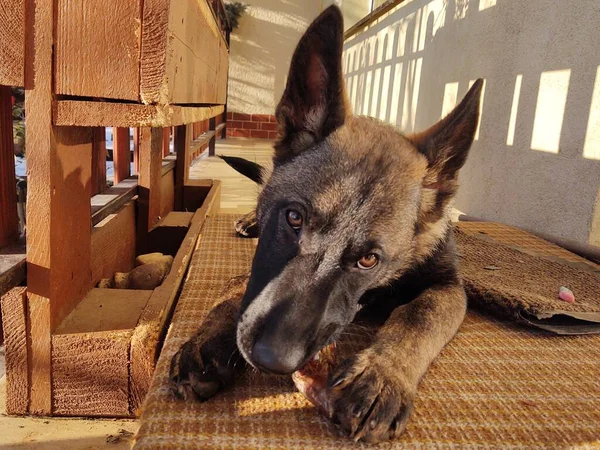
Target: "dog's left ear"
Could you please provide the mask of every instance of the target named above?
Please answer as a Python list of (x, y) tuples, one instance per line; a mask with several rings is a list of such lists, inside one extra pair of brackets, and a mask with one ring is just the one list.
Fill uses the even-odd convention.
[(284, 93), (276, 111), (279, 135), (275, 147), (275, 163), (283, 162), (323, 140), (333, 131), (344, 123), (347, 110), (341, 58), (343, 49), (343, 17), (338, 7), (331, 6), (318, 16), (305, 33), (299, 42), (292, 58), (287, 84)]
[(422, 154), (426, 156), (429, 162), (429, 169), (423, 183), (425, 188), (435, 189), (440, 193), (450, 197), (454, 195), (457, 185), (458, 170), (464, 165), (478, 125), (480, 98), (484, 79), (477, 79), (458, 106), (439, 122), (423, 132), (407, 136)]

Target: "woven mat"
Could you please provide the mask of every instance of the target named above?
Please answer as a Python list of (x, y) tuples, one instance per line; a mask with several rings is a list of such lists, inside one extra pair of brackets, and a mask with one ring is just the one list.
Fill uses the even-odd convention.
[[(600, 445), (600, 335), (562, 337), (501, 321), (470, 311), (458, 334), (437, 359), (421, 383), (412, 418), (403, 437), (380, 448), (519, 447), (557, 448)], [(209, 219), (204, 229), (171, 325), (144, 408), (135, 449), (238, 448), (334, 449), (372, 447), (355, 444), (337, 434), (335, 428), (325, 419), (296, 391), (289, 378), (250, 373), (240, 379), (234, 387), (203, 404), (175, 400), (168, 391), (168, 370), (171, 357), (194, 332), (215, 301), (223, 284), (231, 277), (247, 272), (253, 255), (254, 241), (234, 237), (232, 225), (236, 215), (222, 215)]]
[[(523, 231), (503, 225), (492, 223), (460, 223), (455, 233), (461, 261), (461, 273), (471, 304), (479, 306), (508, 318), (561, 334), (600, 333), (600, 271), (598, 266), (564, 249)], [(560, 286), (566, 286), (574, 292), (576, 302), (569, 304), (559, 299), (558, 294)]]

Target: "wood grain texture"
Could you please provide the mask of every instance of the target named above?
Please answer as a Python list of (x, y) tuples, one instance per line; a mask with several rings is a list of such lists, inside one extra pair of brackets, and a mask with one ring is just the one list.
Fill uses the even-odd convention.
[(130, 141), (129, 128), (117, 127), (113, 127), (113, 152), (114, 174), (114, 184), (117, 184), (130, 176), (131, 160)]
[(160, 189), (161, 200), (160, 198), (160, 216), (163, 217), (167, 216), (170, 212), (174, 210), (175, 185), (174, 182), (174, 171), (172, 170), (164, 174), (161, 178)]
[(148, 391), (154, 369), (154, 365), (157, 355), (158, 344), (175, 304), (175, 299), (188, 267), (203, 225), (208, 215), (217, 213), (220, 200), (220, 182), (215, 180), (211, 189), (203, 205), (195, 214), (188, 231), (176, 255), (170, 272), (160, 286), (155, 289), (141, 315), (140, 319), (132, 337), (130, 362), (131, 384), (131, 412), (136, 413), (141, 406)]
[(92, 286), (91, 271), (91, 207), (90, 203), (91, 159), (92, 151), (91, 128), (80, 128), (56, 127), (56, 143), (52, 167), (52, 184), (53, 190), (51, 207), (50, 238), (51, 264), (50, 269), (51, 305), (51, 328), (53, 331), (86, 294)]
[(61, 334), (52, 336), (52, 370), (53, 414), (65, 416), (88, 416), (125, 417), (129, 416), (129, 402), (128, 355), (131, 336), (131, 330), (89, 333)]
[(5, 340), (6, 390), (6, 413), (11, 414), (27, 415), (29, 398), (28, 365), (28, 352), (26, 318), (26, 287), (16, 287), (3, 296), (1, 300), (2, 324)]
[(136, 240), (135, 206), (132, 201), (123, 207), (120, 211), (105, 218), (92, 229), (91, 242), (91, 257), (92, 285), (96, 285), (100, 279), (113, 276), (115, 272), (128, 272), (134, 268)]
[(140, 221), (144, 215), (147, 217), (146, 223), (142, 225), (146, 232), (150, 229), (160, 220), (162, 159), (161, 151), (162, 145), (162, 130), (157, 128), (142, 128), (140, 131), (140, 152), (139, 157), (140, 163), (138, 185), (138, 206), (140, 213)]
[(182, 0), (175, 2), (164, 0), (146, 0), (144, 3), (142, 37), (140, 80), (141, 99), (145, 104), (190, 103), (201, 103), (224, 104), (226, 97), (228, 62), (228, 51), (226, 43), (220, 32), (207, 2), (194, 0)]
[(201, 106), (197, 107), (169, 105), (149, 105), (85, 101), (61, 100), (54, 103), (54, 124), (58, 126), (94, 126), (117, 127), (161, 127), (174, 126), (201, 121), (222, 113), (224, 107), (220, 105), (216, 106)]
[(107, 189), (107, 182), (106, 163), (107, 155), (106, 144), (105, 127), (94, 127), (92, 130), (92, 161), (91, 184), (91, 195), (95, 195), (101, 193)]
[(51, 236), (52, 200), (53, 172), (51, 162), (55, 152), (54, 132), (52, 125), (52, 54), (53, 32), (53, 2), (37, 2), (33, 0), (26, 0), (28, 13), (26, 50), (27, 60), (26, 86), (28, 90), (25, 100), (25, 108), (27, 112), (27, 125), (26, 130), (28, 177), (27, 220), (28, 230), (27, 262), (28, 282), (28, 333), (31, 344), (30, 369), (31, 386), (29, 412), (33, 414), (51, 414), (51, 338), (50, 290), (51, 274)]
[[(13, 134), (12, 109), (11, 96), (11, 88), (4, 86), (0, 86), (0, 249), (18, 238), (18, 219), (16, 201), (16, 185)], [(2, 10), (2, 6), (0, 6), (0, 13)]]
[(124, 1), (120, 0), (110, 0), (90, 2), (66, 0), (57, 0), (56, 16), (56, 93), (61, 94), (129, 100), (139, 100), (139, 65), (141, 22), (141, 0)]
[(25, 36), (25, 0), (3, 0), (0, 4), (0, 85), (15, 86), (24, 86), (24, 81)]

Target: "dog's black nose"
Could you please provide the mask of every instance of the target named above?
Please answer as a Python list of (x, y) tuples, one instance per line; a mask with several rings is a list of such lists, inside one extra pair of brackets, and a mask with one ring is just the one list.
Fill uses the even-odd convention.
[(290, 353), (282, 354), (275, 349), (275, 346), (271, 345), (260, 338), (253, 346), (252, 355), (252, 362), (260, 369), (277, 374), (288, 374), (294, 372), (297, 367), (298, 361)]

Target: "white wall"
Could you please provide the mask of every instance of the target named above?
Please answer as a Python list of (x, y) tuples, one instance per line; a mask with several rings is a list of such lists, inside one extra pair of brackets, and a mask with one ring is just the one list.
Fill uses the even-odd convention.
[(230, 40), (230, 60), (228, 94), (228, 111), (252, 114), (273, 114), (283, 92), (292, 55), (297, 43), (308, 26), (321, 10), (321, 0), (244, 0), (250, 6), (240, 19), (238, 28), (232, 32)]
[(409, 0), (366, 31), (348, 40), (345, 46), (345, 62), (347, 86), (356, 113), (376, 116), (408, 131), (423, 129), (436, 121), (464, 95), (471, 81), (479, 77), (486, 79), (479, 135), (460, 177), (461, 185), (455, 207), (465, 213), (600, 246), (600, 9), (597, 1), (534, 0)]

